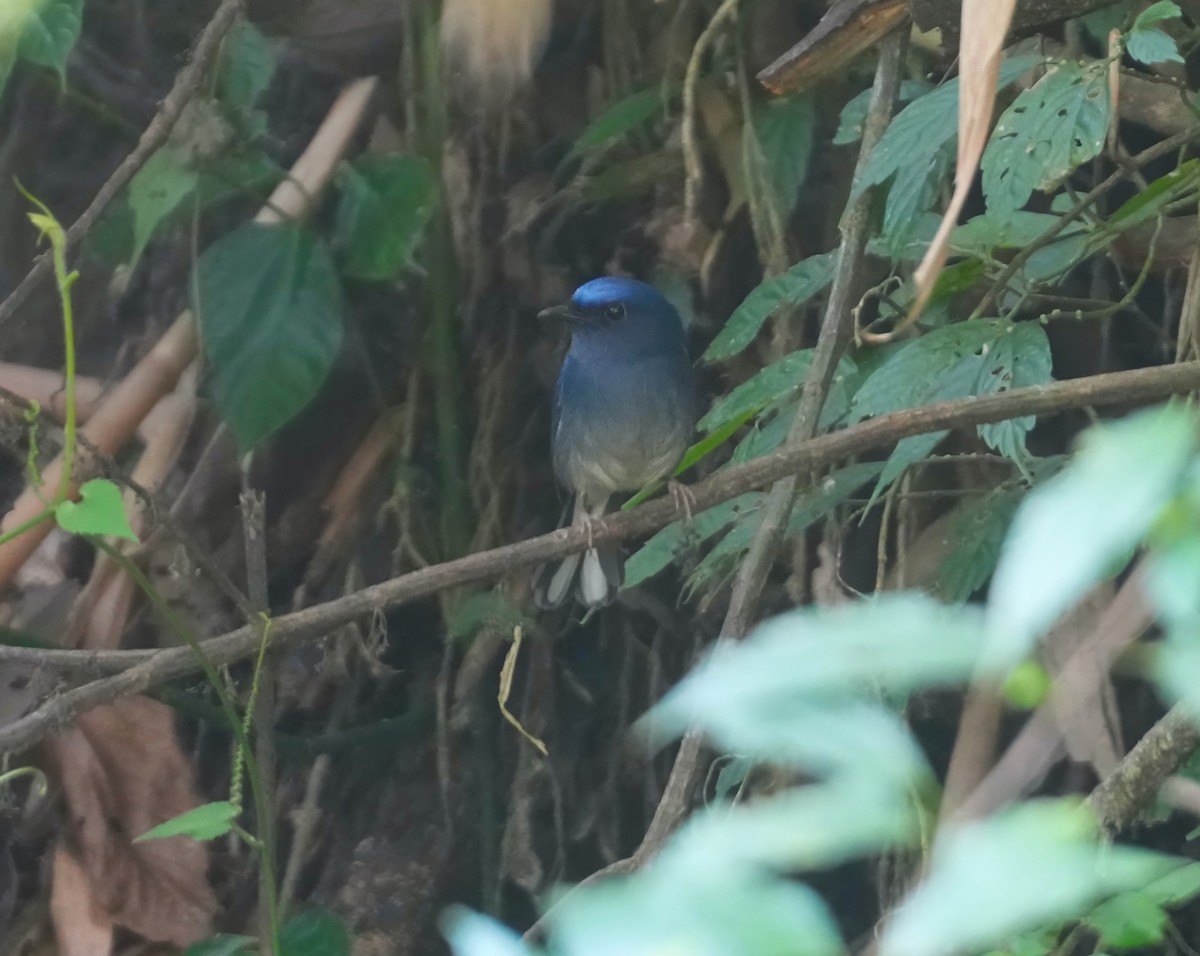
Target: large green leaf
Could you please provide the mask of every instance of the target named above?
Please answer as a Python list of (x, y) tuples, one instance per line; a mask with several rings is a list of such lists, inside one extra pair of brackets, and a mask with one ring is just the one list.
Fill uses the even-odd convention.
[(351, 950), (350, 935), (343, 921), (335, 914), (327, 910), (313, 909), (293, 916), (283, 925), (280, 935), (280, 956), (350, 956)]
[(786, 614), (762, 624), (745, 641), (734, 647), (722, 646), (669, 693), (646, 718), (645, 728), (659, 741), (679, 734), (694, 723), (704, 728), (726, 751), (767, 756), (822, 776), (862, 772), (862, 768), (901, 787), (922, 771), (923, 761), (904, 729), (890, 714), (865, 700), (865, 691), (904, 694), (917, 689), (959, 683), (974, 673), (984, 639), (982, 616), (974, 607), (947, 607), (919, 594), (891, 594), (832, 609), (807, 609)]
[[(794, 536), (825, 516), (866, 482), (875, 478), (883, 467), (881, 462), (860, 462), (837, 470), (797, 496), (794, 502), (785, 533), (789, 536)], [(756, 507), (741, 512), (735, 519), (733, 526), (688, 576), (687, 587), (690, 596), (706, 588), (731, 569), (748, 549), (761, 521), (761, 515)]]
[(1028, 802), (981, 821), (960, 825), (941, 835), (934, 847), (929, 873), (887, 924), (880, 945), (880, 956), (929, 956), (935, 954), (980, 951), (1025, 930), (1086, 913), (1099, 900), (1163, 876), (1179, 865), (1179, 861), (1144, 850), (1101, 845), (1096, 841), (1095, 822), (1088, 809), (1076, 801)]
[(1177, 490), (1195, 445), (1195, 419), (1180, 407), (1166, 407), (1137, 414), (1122, 421), (1088, 430), (1074, 459), (1063, 471), (1030, 493), (1019, 508), (992, 582), (988, 604), (989, 628), (992, 639), (988, 650), (995, 660), (1012, 664), (1023, 658), (1034, 641), (1095, 584), (1119, 569)]
[[(858, 195), (868, 187), (892, 180), (885, 207), (885, 235), (888, 247), (894, 251), (903, 246), (918, 220), (918, 214), (928, 209), (937, 196), (940, 184), (947, 175), (957, 133), (959, 86), (955, 79), (912, 102), (895, 117), (870, 155), (853, 188), (853, 195)], [(1041, 57), (1019, 56), (1006, 60), (1001, 66), (998, 85), (1001, 89), (1039, 62)]]
[(735, 420), (744, 420), (782, 402), (798, 393), (803, 386), (811, 364), (813, 349), (805, 349), (791, 354), (765, 367), (717, 401), (697, 424), (697, 429), (706, 432), (715, 430)]
[(807, 173), (812, 150), (816, 111), (812, 94), (803, 93), (770, 100), (758, 112), (755, 118), (755, 128), (774, 194), (774, 202), (783, 211), (791, 210), (796, 203), (800, 189)]
[(172, 213), (195, 189), (199, 180), (199, 174), (182, 162), (169, 147), (162, 147), (153, 154), (129, 182), (128, 201), (132, 216), (133, 243), (131, 262), (137, 263), (158, 225)]
[(831, 283), (837, 254), (833, 252), (812, 256), (794, 265), (785, 273), (766, 280), (749, 293), (745, 300), (739, 305), (703, 355), (705, 361), (714, 361), (730, 357), (740, 352), (752, 342), (767, 319), (782, 307), (799, 305), (823, 291)]
[(0, 5), (0, 95), (15, 63), (20, 60), (54, 69), (65, 80), (66, 61), (78, 38), (81, 29), (83, 0), (5, 0)]
[(412, 155), (378, 156), (362, 157), (345, 170), (337, 223), (337, 246), (344, 256), (344, 272), (352, 277), (369, 280), (384, 280), (394, 278), (411, 265), (412, 256), (434, 211), (438, 195), (437, 180), (432, 168), (424, 159)]
[(939, 564), (933, 584), (933, 593), (945, 600), (955, 602), (965, 601), (986, 582), (995, 569), (1007, 531), (1020, 500), (1020, 494), (1008, 487), (968, 502), (958, 508), (947, 534), (947, 539), (955, 544)]
[(288, 421), (311, 400), (330, 370), (342, 338), (342, 300), (335, 270), (323, 243), (309, 229), (293, 224), (265, 225), (250, 223), (216, 241), (203, 253), (196, 266), (194, 306), (209, 367), (215, 401), (243, 448), (253, 447)]
[(655, 86), (634, 93), (614, 103), (589, 123), (576, 140), (565, 158), (564, 163), (596, 149), (607, 145), (638, 127), (663, 111), (675, 91)]
[(440, 920), (441, 929), (453, 953), (457, 956), (529, 956), (536, 951), (527, 946), (516, 933), (490, 917), (472, 911), (460, 905), (455, 905), (448, 908)]
[(750, 871), (724, 869), (718, 860), (706, 865), (655, 872), (657, 868), (626, 878), (606, 881), (564, 898), (548, 915), (551, 952), (573, 956), (660, 956), (664, 954), (755, 954), (759, 956), (841, 956), (845, 951), (837, 927), (821, 899), (809, 887)]
[(217, 92), (220, 99), (236, 113), (246, 117), (250, 116), (258, 99), (271, 83), (276, 67), (276, 56), (271, 43), (253, 23), (242, 18), (233, 26), (223, 42), (217, 73)]
[(981, 160), (982, 182), (990, 214), (1001, 219), (1024, 206), (1035, 189), (1046, 191), (1056, 188), (1070, 172), (1095, 157), (1103, 146), (1108, 129), (1110, 104), (1105, 64), (1084, 67), (1067, 61), (1052, 66), (1034, 86), (1022, 92), (1000, 118)]
[(761, 492), (750, 492), (725, 501), (694, 516), (690, 522), (674, 522), (658, 532), (625, 562), (625, 588), (633, 588), (664, 569), (686, 548), (698, 546), (715, 535), (745, 514), (752, 512), (760, 506), (763, 496)]

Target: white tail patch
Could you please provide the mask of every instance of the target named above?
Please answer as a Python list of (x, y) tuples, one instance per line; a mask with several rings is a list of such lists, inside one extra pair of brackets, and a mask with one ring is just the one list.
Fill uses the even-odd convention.
[(584, 604), (589, 608), (609, 603), (609, 582), (597, 550), (588, 550), (584, 555), (580, 577), (580, 593)]
[(581, 559), (581, 554), (575, 553), (566, 557), (557, 568), (546, 587), (544, 602), (549, 606), (554, 607), (560, 605), (567, 597), (575, 578), (575, 574)]
[(548, 39), (552, 20), (553, 0), (444, 0), (441, 24), (442, 42), (452, 65), (464, 72), (476, 91), (490, 98), (506, 98), (529, 79)]

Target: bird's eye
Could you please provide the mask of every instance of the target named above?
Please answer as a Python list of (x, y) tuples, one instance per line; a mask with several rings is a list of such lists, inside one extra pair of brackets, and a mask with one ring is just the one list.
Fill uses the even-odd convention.
[(618, 320), (625, 316), (625, 307), (618, 302), (607, 307), (604, 313), (606, 317), (611, 320)]

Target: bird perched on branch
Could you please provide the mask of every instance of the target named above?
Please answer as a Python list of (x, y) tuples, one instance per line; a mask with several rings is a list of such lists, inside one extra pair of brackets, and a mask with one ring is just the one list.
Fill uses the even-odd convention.
[[(696, 420), (694, 379), (680, 316), (671, 303), (652, 287), (629, 278), (603, 277), (581, 285), (568, 304), (543, 310), (539, 317), (565, 320), (573, 336), (557, 381), (552, 422), (552, 457), (557, 478), (575, 495), (573, 525), (591, 530), (616, 492), (635, 491), (671, 475), (689, 443)], [(623, 580), (623, 564), (615, 545), (592, 547), (537, 570), (534, 597), (543, 608), (561, 605), (575, 588), (579, 601), (590, 608), (611, 602)], [(687, 496), (677, 485), (672, 494)]]

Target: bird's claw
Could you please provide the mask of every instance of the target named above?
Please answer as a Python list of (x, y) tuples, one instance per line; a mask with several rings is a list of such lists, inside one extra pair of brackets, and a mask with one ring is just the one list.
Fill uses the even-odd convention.
[(693, 519), (693, 510), (696, 504), (695, 495), (688, 486), (675, 479), (669, 479), (667, 488), (676, 510), (684, 515), (686, 522), (690, 524)]
[(588, 550), (594, 550), (594, 535), (598, 532), (602, 532), (606, 530), (606, 526), (603, 519), (596, 518), (584, 512), (576, 518), (576, 526), (582, 529), (586, 536), (586, 541)]

